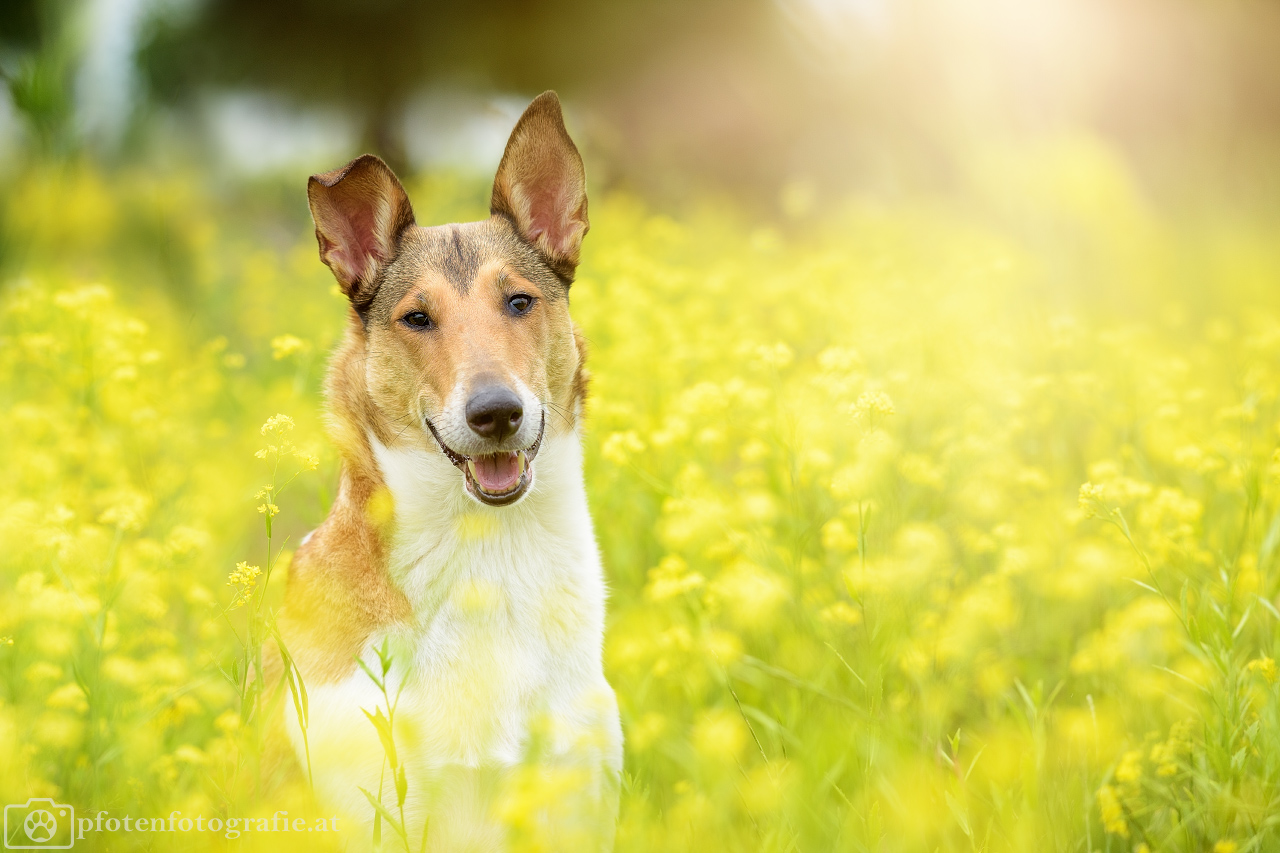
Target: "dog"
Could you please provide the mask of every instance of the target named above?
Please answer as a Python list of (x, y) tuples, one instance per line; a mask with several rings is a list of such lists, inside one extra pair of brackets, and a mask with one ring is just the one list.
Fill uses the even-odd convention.
[[(580, 430), (587, 383), (584, 340), (569, 314), (569, 295), (588, 221), (583, 160), (565, 128), (559, 98), (550, 91), (533, 100), (512, 131), (494, 180), (488, 220), (419, 227), (403, 186), (385, 162), (370, 154), (308, 180), (308, 198), (321, 256), (350, 302), (345, 338), (331, 360), (326, 385), (330, 429), (341, 458), (340, 485), (327, 519), (299, 546), (291, 564), (278, 631), (309, 699), (303, 718), (285, 701), (286, 730), (322, 804), (329, 804), (361, 832), (372, 831), (376, 799), (396, 821), (380, 816), (381, 834), (399, 847), (392, 830), (433, 851), (500, 850), (527, 841), (554, 850), (609, 850), (613, 845), (623, 745), (617, 703), (601, 667), (606, 590), (584, 486)], [(390, 661), (385, 694), (375, 683), (382, 671), (380, 653)], [(394, 719), (382, 740), (377, 717)]]

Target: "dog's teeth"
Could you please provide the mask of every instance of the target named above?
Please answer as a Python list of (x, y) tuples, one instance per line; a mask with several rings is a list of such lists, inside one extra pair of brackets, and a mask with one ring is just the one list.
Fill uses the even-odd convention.
[(469, 456), (466, 460), (466, 465), (468, 473), (474, 482), (477, 480), (477, 475), (474, 462)]
[(526, 454), (522, 451), (517, 453), (518, 473), (521, 477), (525, 473), (526, 467)]

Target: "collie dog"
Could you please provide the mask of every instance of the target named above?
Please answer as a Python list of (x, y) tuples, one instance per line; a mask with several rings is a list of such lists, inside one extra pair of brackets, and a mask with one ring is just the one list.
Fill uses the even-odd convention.
[(370, 154), (309, 180), (308, 197), (321, 255), (350, 303), (345, 338), (331, 361), (326, 384), (331, 430), (343, 463), (335, 501), (324, 523), (304, 540), (293, 558), (279, 627), (292, 666), (305, 684), (308, 700), (303, 718), (287, 703), (285, 726), (300, 760), (309, 765), (317, 798), (368, 832), (377, 820), (384, 842), (439, 851), (501, 850), (527, 843), (553, 850), (608, 850), (613, 842), (623, 745), (616, 701), (601, 662), (606, 590), (583, 481), (580, 427), (586, 383), (583, 339), (569, 315), (570, 290), (588, 223), (583, 162), (563, 123), (559, 99), (550, 91), (533, 100), (512, 131), (494, 181), (487, 220), (419, 227), (401, 182), (384, 162)]

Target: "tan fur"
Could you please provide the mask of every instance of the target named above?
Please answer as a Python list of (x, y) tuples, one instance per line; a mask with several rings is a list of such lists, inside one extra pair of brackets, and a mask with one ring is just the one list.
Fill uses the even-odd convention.
[[(396, 683), (396, 736), (408, 823), (430, 826), (429, 850), (506, 849), (499, 804), (527, 772), (576, 781), (540, 813), (555, 849), (610, 850), (622, 767), (622, 733), (615, 696), (604, 675), (601, 657), (607, 591), (584, 486), (578, 424), (588, 384), (585, 338), (569, 318), (569, 291), (588, 224), (583, 164), (563, 125), (559, 101), (549, 92), (535, 100), (515, 127), (494, 180), (490, 217), (482, 221), (429, 227), (416, 225), (408, 197), (389, 167), (370, 155), (311, 179), (307, 189), (321, 255), (351, 302), (345, 336), (330, 364), (325, 387), (331, 436), (342, 460), (338, 493), (326, 519), (298, 548), (291, 566), (279, 631), (311, 698), (305, 725), (289, 702), (280, 702), (283, 734), (314, 774), (314, 795), (357, 822), (373, 818), (360, 790), (376, 788), (382, 773), (378, 734), (365, 724), (371, 708), (384, 699), (356, 661), (376, 664), (378, 643), (397, 644), (387, 678)], [(278, 697), (282, 658), (270, 666)]]
[[(310, 683), (337, 682), (352, 672), (357, 654), (377, 630), (409, 617), (409, 604), (386, 574), (387, 511), (378, 504), (387, 494), (369, 443), (369, 435), (385, 445), (408, 440), (439, 453), (421, 421), (442, 408), (454, 387), (491, 374), (517, 377), (546, 404), (548, 434), (572, 432), (586, 389), (583, 338), (569, 317), (567, 291), (587, 227), (585, 181), (580, 158), (563, 127), (558, 100), (550, 93), (535, 100), (515, 130), (495, 179), (492, 217), (482, 222), (426, 228), (414, 224), (411, 205), (394, 173), (375, 157), (365, 155), (345, 167), (312, 177), (308, 188), (322, 261), (329, 265), (352, 304), (345, 338), (331, 362), (326, 385), (331, 435), (342, 460), (339, 489), (328, 517), (294, 555), (280, 624), (289, 650)], [(501, 311), (504, 298), (519, 291), (537, 299), (530, 315), (514, 319)], [(397, 319), (418, 308), (436, 320), (439, 329), (429, 333), (407, 327)], [(543, 215), (529, 209), (529, 185), (562, 206)], [(474, 260), (474, 275), (458, 276)]]
[(331, 435), (343, 459), (338, 495), (327, 519), (295, 553), (290, 572), (286, 608), (280, 620), (292, 655), (309, 677), (327, 682), (345, 677), (354, 669), (356, 656), (374, 630), (409, 614), (404, 596), (391, 587), (381, 569), (384, 556), (384, 535), (377, 516), (369, 512), (369, 500), (385, 489), (367, 440), (368, 433), (384, 436), (391, 430), (367, 396), (361, 363), (364, 359), (363, 330), (353, 311), (345, 341), (332, 362), (326, 387), (330, 405)]

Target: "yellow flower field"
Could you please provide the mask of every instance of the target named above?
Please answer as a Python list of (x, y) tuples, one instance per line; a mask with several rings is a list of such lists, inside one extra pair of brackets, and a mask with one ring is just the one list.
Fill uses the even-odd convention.
[[(1267, 851), (1280, 849), (1280, 274), (1276, 224), (1259, 213), (1201, 211), (1200, 219), (1155, 212), (1108, 150), (1081, 139), (973, 167), (969, 200), (862, 201), (765, 220), (717, 204), (664, 215), (623, 194), (596, 194), (572, 309), (589, 342), (592, 383), (585, 438), (589, 491), (612, 591), (605, 655), (627, 737), (618, 851)], [(85, 815), (269, 819), (281, 809), (314, 824), (305, 772), (262, 747), (264, 721), (293, 697), (253, 694), (252, 638), (279, 599), (293, 546), (322, 519), (336, 486), (335, 455), (324, 433), (319, 383), (346, 306), (317, 257), (299, 173), (290, 186), (212, 187), (195, 174), (104, 173), (85, 166), (32, 165), (0, 190), (0, 802), (49, 797)], [(364, 850), (374, 841), (343, 834), (124, 831), (95, 830), (78, 850)], [(409, 187), (422, 224), (484, 216), (484, 186), (437, 175)], [(514, 828), (555, 791), (528, 790), (503, 808)]]

